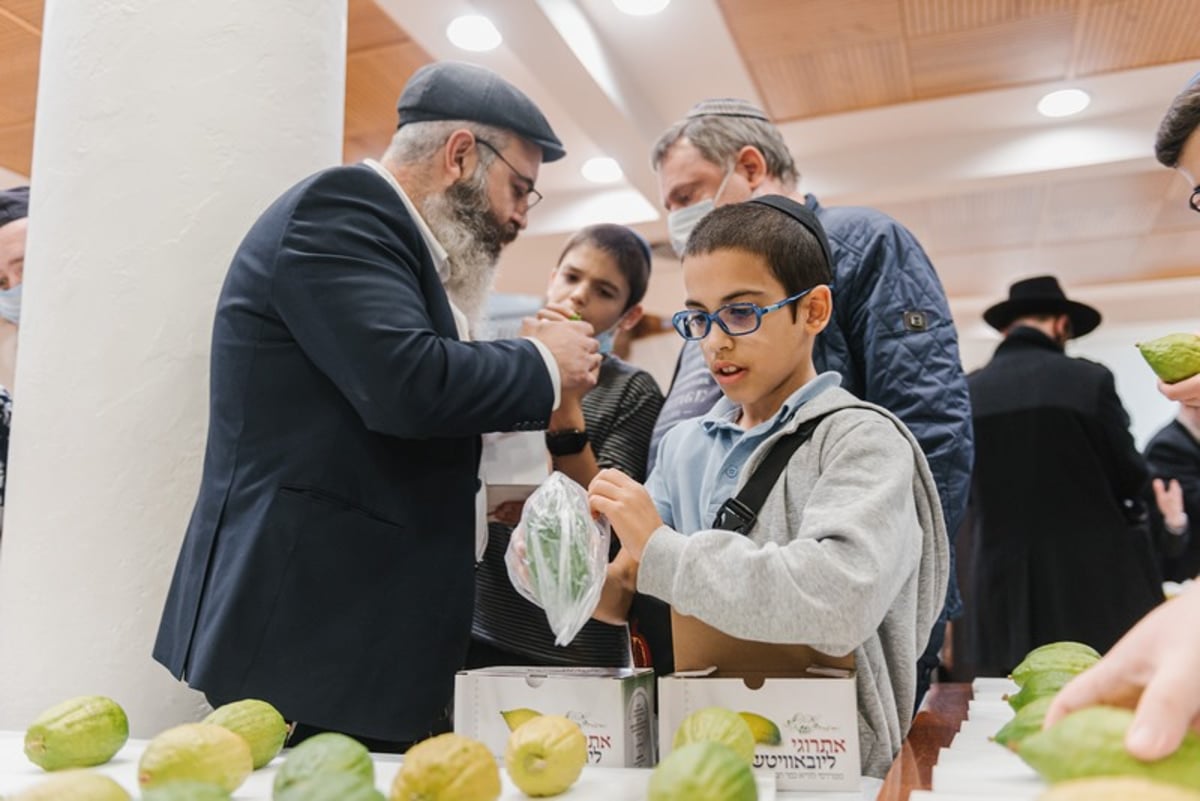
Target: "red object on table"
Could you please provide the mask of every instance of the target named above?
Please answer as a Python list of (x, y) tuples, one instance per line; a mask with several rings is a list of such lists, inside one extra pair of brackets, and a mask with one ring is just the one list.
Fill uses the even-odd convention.
[(907, 801), (912, 790), (932, 790), (931, 773), (941, 748), (948, 746), (967, 716), (969, 702), (973, 696), (971, 685), (966, 683), (941, 683), (932, 685), (921, 710), (916, 716), (909, 734), (886, 777), (876, 801)]

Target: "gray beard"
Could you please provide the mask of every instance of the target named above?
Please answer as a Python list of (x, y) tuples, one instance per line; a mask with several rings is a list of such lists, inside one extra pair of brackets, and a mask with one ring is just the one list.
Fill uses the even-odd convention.
[(484, 325), (486, 303), (492, 288), (498, 257), (503, 246), (515, 238), (517, 231), (514, 226), (501, 224), (492, 213), (486, 194), (486, 170), (480, 165), (472, 176), (450, 186), (445, 192), (428, 196), (420, 203), (422, 216), (436, 238), (446, 250), (448, 272), (443, 285), (452, 303), (466, 316), (470, 333), (473, 339)]

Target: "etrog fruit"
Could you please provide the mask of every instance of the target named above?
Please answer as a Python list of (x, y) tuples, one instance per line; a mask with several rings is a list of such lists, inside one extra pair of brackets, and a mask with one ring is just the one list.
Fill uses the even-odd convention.
[(1154, 762), (1141, 762), (1125, 750), (1124, 739), (1134, 715), (1128, 710), (1110, 707), (1098, 706), (1076, 711), (1049, 728), (1024, 739), (1018, 754), (1046, 780), (1053, 783), (1074, 779), (1101, 776), (1130, 776), (1200, 790), (1200, 737), (1189, 731), (1176, 753)]
[(324, 773), (289, 785), (281, 791), (274, 794), (273, 801), (385, 801), (385, 797), (374, 785), (355, 773)]
[(482, 743), (453, 733), (447, 733), (422, 741), (408, 751), (392, 785), (389, 797), (389, 801), (495, 801), (501, 795), (501, 785), (498, 765), (494, 757)]
[(674, 750), (655, 768), (650, 778), (648, 797), (649, 801), (757, 801), (758, 795), (756, 783), (748, 762), (725, 745), (709, 741), (690, 743)]
[(587, 741), (579, 725), (562, 715), (539, 715), (518, 726), (510, 735), (505, 754), (505, 765), (512, 782), (527, 795), (533, 797), (553, 796), (565, 792), (578, 778), (588, 758)]
[(1200, 801), (1200, 794), (1175, 786), (1134, 777), (1099, 777), (1062, 782), (1054, 786), (1038, 797), (1039, 801)]
[(1089, 647), (1080, 645), (1079, 647), (1060, 647), (1048, 648), (1044, 646), (1032, 652), (1012, 671), (1011, 679), (1019, 685), (1023, 685), (1032, 674), (1040, 672), (1059, 672), (1073, 674), (1082, 673), (1100, 660), (1099, 654)]
[(126, 714), (117, 702), (104, 696), (84, 696), (64, 701), (42, 712), (27, 729), (24, 740), (24, 752), (33, 763), (49, 771), (66, 768), (94, 766), (108, 762), (128, 740), (129, 726)]
[(1045, 716), (1053, 700), (1053, 695), (1048, 695), (1034, 700), (1017, 710), (1015, 716), (1004, 725), (994, 736), (994, 741), (1014, 751), (1018, 750), (1021, 742), (1027, 737), (1041, 730), (1044, 722)]
[(281, 750), (288, 734), (288, 726), (281, 714), (268, 702), (255, 699), (246, 699), (221, 706), (206, 717), (203, 722), (222, 726), (243, 737), (250, 744), (254, 769), (261, 768), (272, 760)]
[(68, 770), (50, 777), (8, 798), (8, 801), (130, 801), (130, 795), (113, 779), (97, 773), (81, 770)]
[(334, 732), (322, 732), (306, 739), (291, 750), (275, 777), (273, 788), (276, 795), (292, 784), (307, 780), (319, 775), (334, 773), (347, 773), (359, 776), (368, 784), (374, 785), (374, 764), (366, 747), (349, 736)]
[(716, 742), (728, 747), (748, 764), (753, 762), (755, 747), (755, 738), (749, 726), (742, 716), (722, 707), (708, 707), (696, 711), (684, 718), (674, 735), (673, 748), (678, 748), (696, 742)]
[(192, 723), (180, 725), (162, 732), (149, 742), (139, 761), (138, 768), (138, 780), (142, 788), (152, 788), (178, 780), (189, 780), (216, 785), (230, 792), (238, 788), (253, 769), (250, 745), (240, 736), (220, 726), (203, 723)]
[(1014, 710), (1019, 710), (1026, 705), (1040, 698), (1054, 695), (1074, 677), (1075, 673), (1060, 671), (1044, 671), (1032, 673), (1025, 677), (1024, 683), (1017, 693), (1003, 697)]
[(1172, 333), (1144, 343), (1137, 343), (1138, 349), (1156, 374), (1164, 383), (1174, 383), (1200, 373), (1200, 336), (1188, 333)]

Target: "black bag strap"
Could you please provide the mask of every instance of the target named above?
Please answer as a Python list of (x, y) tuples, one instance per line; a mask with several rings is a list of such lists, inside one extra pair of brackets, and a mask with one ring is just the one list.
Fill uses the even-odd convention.
[(810, 439), (819, 423), (838, 410), (832, 410), (802, 423), (797, 430), (778, 439), (736, 496), (726, 500), (719, 509), (711, 528), (732, 531), (745, 535), (749, 533), (757, 521), (757, 515), (781, 474), (798, 448)]

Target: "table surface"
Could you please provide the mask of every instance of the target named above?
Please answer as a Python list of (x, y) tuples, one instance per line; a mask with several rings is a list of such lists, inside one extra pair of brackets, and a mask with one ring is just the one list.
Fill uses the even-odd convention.
[[(949, 747), (967, 715), (973, 692), (970, 684), (943, 683), (932, 686), (897, 757), (876, 796), (877, 801), (908, 801), (913, 791), (932, 790), (932, 773), (941, 749)], [(620, 798), (641, 798), (648, 771), (587, 768), (578, 785), (565, 795), (581, 799), (594, 797), (614, 801)], [(26, 760), (21, 752), (23, 734), (18, 732), (0, 732), (0, 792), (12, 791), (33, 783), (43, 774)], [(134, 782), (136, 759), (144, 745), (144, 741), (131, 741), (114, 761), (100, 770), (127, 784)], [(277, 759), (273, 765), (255, 773), (235, 795), (236, 799), (269, 798), (274, 769), (281, 760)], [(798, 793), (780, 792), (773, 795), (780, 800), (824, 799), (870, 798), (878, 782), (865, 779), (862, 794), (836, 793)], [(399, 765), (399, 758), (378, 755), (376, 761), (379, 784), (385, 791)], [(524, 798), (504, 776), (505, 792), (503, 798)], [(760, 794), (764, 799), (773, 797), (769, 790)]]
[(942, 683), (932, 685), (915, 719), (901, 750), (888, 773), (878, 796), (877, 801), (907, 801), (914, 790), (932, 790), (932, 767), (937, 761), (940, 750), (949, 746), (966, 717), (973, 694), (971, 685), (964, 683)]
[[(651, 771), (647, 769), (631, 769), (586, 767), (576, 785), (558, 797), (566, 801), (644, 801)], [(16, 792), (42, 781), (46, 774), (27, 760), (23, 752), (23, 732), (0, 731), (0, 796)], [(880, 784), (878, 780), (864, 779), (860, 793), (802, 792), (775, 791), (773, 776), (758, 774), (759, 801), (867, 801), (874, 798)], [(137, 762), (147, 741), (131, 739), (109, 764), (90, 769), (112, 777), (137, 798)], [(263, 768), (251, 774), (232, 796), (235, 801), (271, 801), (273, 777), (287, 752)], [(386, 794), (402, 761), (398, 756), (373, 754), (376, 771), (376, 786)], [(529, 801), (527, 797), (516, 788), (502, 768), (503, 789), (500, 801)]]

